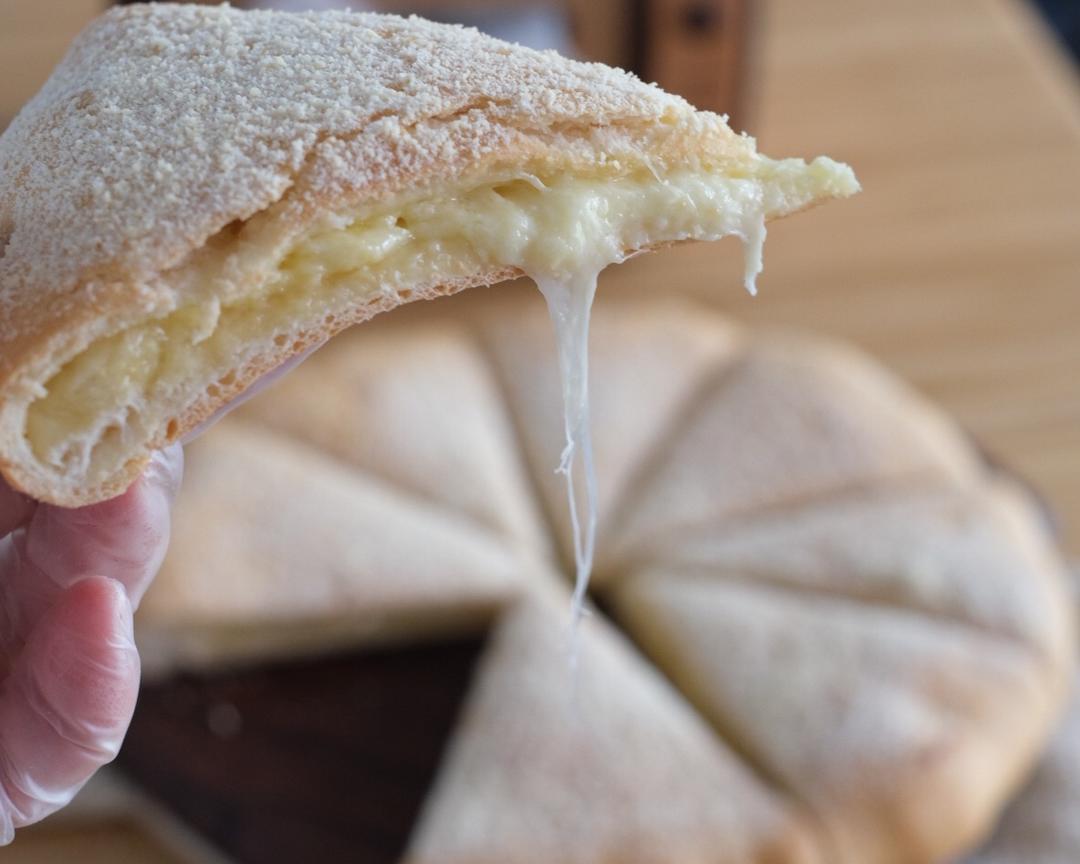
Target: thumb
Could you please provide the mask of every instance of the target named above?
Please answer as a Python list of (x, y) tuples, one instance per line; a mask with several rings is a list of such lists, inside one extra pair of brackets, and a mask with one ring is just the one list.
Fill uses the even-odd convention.
[(26, 557), (37, 574), (43, 574), (62, 588), (90, 574), (104, 575), (123, 583), (135, 608), (157, 572), (165, 555), (169, 540), (171, 509), (182, 477), (183, 455), (179, 445), (154, 454), (142, 476), (122, 495), (107, 501), (76, 509), (38, 506), (26, 533)]
[(65, 805), (98, 768), (115, 758), (133, 714), (139, 681), (139, 661), (133, 640), (131, 604), (119, 582), (94, 576), (69, 587), (37, 623), (0, 696), (0, 811), (0, 842), (11, 840), (14, 829), (37, 821)]

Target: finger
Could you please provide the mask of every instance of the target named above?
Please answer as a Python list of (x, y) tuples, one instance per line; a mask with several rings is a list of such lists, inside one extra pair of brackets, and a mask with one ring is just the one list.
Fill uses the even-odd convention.
[(125, 493), (108, 501), (76, 509), (39, 506), (27, 530), (24, 548), (28, 566), (44, 575), (62, 589), (89, 574), (102, 575), (117, 580), (124, 586), (135, 608), (162, 563), (169, 541), (171, 508), (182, 478), (183, 454), (179, 444), (155, 454), (145, 472)]
[(0, 479), (0, 538), (6, 535), (21, 525), (27, 523), (34, 512), (35, 502), (26, 496), (12, 489)]
[(177, 445), (154, 456), (139, 480), (122, 496), (102, 503), (74, 510), (39, 504), (29, 525), (0, 540), (0, 647), (16, 651), (62, 590), (88, 575), (104, 575), (118, 580), (129, 592), (129, 598), (136, 607), (160, 565), (168, 544), (170, 508), (182, 475), (182, 450)]
[(93, 576), (69, 587), (37, 624), (0, 696), (0, 797), (0, 806), (8, 815), (0, 818), (0, 841), (10, 842), (15, 828), (33, 823), (65, 805), (98, 768), (114, 759), (133, 714), (139, 682), (139, 662), (133, 639), (131, 606), (122, 587), (116, 581)]

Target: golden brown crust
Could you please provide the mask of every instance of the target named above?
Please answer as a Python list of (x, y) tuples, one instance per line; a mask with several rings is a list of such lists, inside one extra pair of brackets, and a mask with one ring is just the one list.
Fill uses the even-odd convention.
[[(289, 200), (284, 222), (296, 226), (333, 203), (378, 199), (436, 176), (456, 176), (500, 154), (518, 162), (539, 150), (570, 151), (566, 162), (619, 158), (611, 130), (628, 129), (630, 139), (653, 138), (677, 160), (701, 152), (704, 137), (717, 158), (744, 162), (753, 156), (753, 142), (735, 135), (716, 115), (696, 114), (688, 104), (617, 70), (507, 45), (468, 29), (393, 16), (342, 13), (303, 15), (158, 4), (113, 10), (87, 28), (43, 89), (0, 137), (0, 218), (7, 242), (0, 264), (0, 379), (6, 378), (12, 362), (92, 297), (106, 318), (133, 302), (143, 306), (171, 305), (168, 286), (159, 278), (226, 226)], [(305, 57), (306, 64), (281, 60), (291, 54)], [(593, 138), (575, 146), (560, 139)], [(191, 88), (212, 92), (193, 99)]]
[[(201, 250), (238, 226), (240, 232), (259, 231), (268, 261), (322, 217), (449, 182), (472, 182), (502, 171), (623, 173), (637, 167), (699, 166), (740, 176), (751, 174), (757, 160), (752, 139), (736, 134), (719, 118), (620, 71), (507, 45), (468, 29), (391, 16), (344, 13), (302, 15), (158, 4), (113, 10), (85, 31), (43, 89), (0, 138), (0, 226), (6, 242), (0, 258), (0, 471), (12, 485), (42, 500), (75, 507), (117, 494), (134, 478), (152, 449), (197, 427), (255, 379), (347, 326), (406, 301), (392, 294), (335, 316), (332, 323), (297, 320), (284, 345), (256, 351), (224, 376), (231, 383), (177, 397), (172, 415), (134, 445), (123, 468), (100, 483), (39, 464), (24, 438), (27, 407), (64, 363), (96, 340), (159, 317), (212, 292), (222, 303), (248, 289), (266, 271), (238, 265), (211, 288), (195, 277)], [(518, 274), (501, 268), (437, 286), (412, 285), (410, 299), (437, 296)], [(848, 188), (822, 192), (825, 196), (851, 193)]]

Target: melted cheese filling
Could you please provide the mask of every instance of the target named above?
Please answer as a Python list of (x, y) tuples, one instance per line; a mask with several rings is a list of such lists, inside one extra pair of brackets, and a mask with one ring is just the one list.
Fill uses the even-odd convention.
[[(849, 169), (830, 160), (774, 162), (761, 158), (752, 176), (736, 177), (689, 169), (675, 170), (660, 179), (646, 169), (619, 177), (513, 177), (460, 191), (329, 218), (296, 241), (255, 289), (225, 301), (207, 295), (162, 317), (96, 341), (62, 367), (27, 411), (26, 438), (38, 460), (54, 470), (80, 470), (93, 483), (119, 469), (131, 443), (161, 434), (179, 399), (230, 383), (215, 377), (266, 351), (271, 341), (285, 347), (298, 333), (335, 313), (389, 294), (405, 298), (410, 292), (501, 268), (517, 267), (535, 280), (545, 295), (555, 327), (564, 393), (566, 445), (562, 462), (574, 526), (577, 572), (576, 606), (579, 610), (592, 558), (596, 522), (595, 487), (588, 431), (587, 341), (589, 312), (598, 272), (630, 249), (687, 239), (712, 240), (734, 233), (747, 245), (745, 282), (750, 290), (760, 268), (765, 214), (795, 210), (819, 196), (855, 184)], [(221, 255), (207, 255), (195, 282), (210, 285), (221, 278), (224, 259), (231, 254), (261, 255), (260, 250), (231, 250), (227, 241)], [(582, 459), (581, 495), (575, 493), (574, 463)]]

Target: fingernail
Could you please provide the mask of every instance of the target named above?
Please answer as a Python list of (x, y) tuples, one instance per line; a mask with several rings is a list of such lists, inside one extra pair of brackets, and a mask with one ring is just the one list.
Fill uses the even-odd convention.
[(89, 577), (103, 579), (114, 594), (113, 603), (116, 615), (117, 626), (114, 632), (121, 633), (134, 646), (134, 616), (135, 602), (129, 593), (128, 586), (119, 580), (111, 577)]

